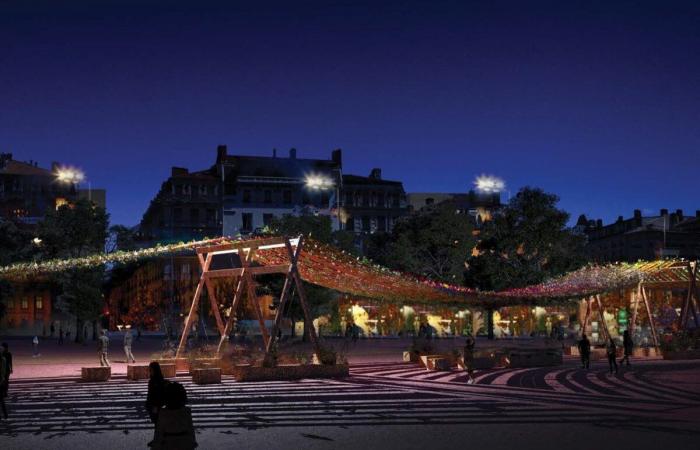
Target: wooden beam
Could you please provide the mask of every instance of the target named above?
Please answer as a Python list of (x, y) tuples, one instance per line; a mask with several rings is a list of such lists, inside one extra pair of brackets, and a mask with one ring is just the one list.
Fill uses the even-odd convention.
[(250, 249), (255, 250), (262, 246), (284, 244), (286, 238), (280, 237), (274, 237), (270, 238), (253, 239), (246, 241), (240, 241), (196, 248), (196, 254), (228, 251), (246, 249)]
[[(258, 320), (263, 341), (263, 345), (266, 349), (269, 340), (269, 336), (265, 325), (264, 318), (257, 295), (255, 291), (255, 282), (250, 271), (253, 269), (246, 266), (246, 271), (243, 276), (247, 279), (246, 283), (248, 295), (250, 301)], [(247, 260), (251, 262), (254, 258), (255, 250), (251, 249), (248, 256)]]
[(584, 321), (582, 325), (581, 333), (582, 337), (585, 334), (588, 323), (590, 318), (591, 310), (591, 298), (589, 298), (584, 300), (586, 303), (586, 311)]
[(653, 317), (647, 295), (646, 294), (646, 289), (642, 286), (641, 292), (647, 313), (652, 333), (652, 338), (654, 345), (657, 350), (659, 349), (659, 343), (654, 322)]
[[(693, 295), (696, 285), (696, 281), (698, 265), (689, 262), (687, 266), (688, 276), (689, 274), (689, 280), (687, 289), (688, 291), (682, 307), (680, 321), (680, 329), (683, 330), (686, 328), (689, 314), (690, 306)], [(697, 320), (696, 323), (697, 326)]]
[(603, 307), (600, 298), (600, 294), (597, 294), (595, 297), (598, 309), (598, 312), (600, 320), (602, 324), (603, 331), (605, 336), (606, 342), (610, 339), (610, 333), (607, 327), (607, 324), (605, 320)]
[(631, 335), (633, 333), (636, 326), (637, 315), (639, 302), (641, 295), (640, 290), (641, 292), (641, 283), (639, 283), (636, 292), (632, 291), (633, 302), (633, 306), (632, 319), (629, 329)]
[[(282, 264), (278, 265), (248, 267), (248, 271), (252, 276), (279, 273), (286, 273), (289, 268), (289, 264)], [(240, 276), (243, 272), (243, 268), (230, 268), (228, 269), (223, 269), (211, 270), (206, 273), (205, 277), (209, 279)]]
[[(183, 330), (176, 354), (176, 357), (180, 357), (185, 347), (186, 341), (192, 324), (193, 316), (197, 310), (197, 308), (205, 281), (204, 274), (208, 269), (211, 262), (211, 255), (207, 255), (206, 259), (200, 258), (200, 264), (202, 268), (202, 274), (197, 285), (192, 303), (184, 325)], [(171, 276), (174, 276), (174, 267), (172, 267)]]
[(279, 326), (287, 303), (291, 299), (292, 295), (290, 293), (293, 280), (293, 268), (295, 267), (302, 248), (302, 239), (301, 237), (295, 253), (288, 241), (285, 244), (290, 260), (290, 262), (280, 298), (269, 340), (266, 349), (266, 357), (270, 354), (278, 335)]
[[(229, 337), (237, 309), (243, 295), (243, 290), (245, 286), (246, 280), (243, 276), (240, 276), (235, 290), (231, 308), (229, 316), (227, 319), (225, 327), (224, 332), (221, 336), (219, 344), (217, 348), (217, 356), (219, 356), (224, 344), (229, 338)], [(245, 257), (247, 258), (250, 257), (250, 254)]]

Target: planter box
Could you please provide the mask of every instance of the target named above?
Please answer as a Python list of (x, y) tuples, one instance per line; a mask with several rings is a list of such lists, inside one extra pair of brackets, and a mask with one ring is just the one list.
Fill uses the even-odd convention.
[(655, 347), (641, 347), (639, 348), (634, 348), (633, 351), (633, 355), (631, 356), (638, 357), (653, 357), (660, 356), (660, 354)]
[(168, 358), (166, 359), (161, 359), (157, 360), (161, 366), (166, 365), (171, 365), (175, 366), (176, 372), (189, 372), (189, 362), (187, 358)]
[(673, 351), (663, 351), (662, 354), (664, 360), (691, 360), (700, 359), (700, 349), (694, 349), (696, 350)]
[(286, 380), (295, 380), (307, 378), (341, 378), (349, 376), (349, 367), (345, 364), (337, 365), (282, 365), (270, 368), (247, 365), (241, 365), (233, 366), (232, 370), (234, 378), (238, 381), (263, 381)]
[(148, 379), (150, 376), (149, 365), (141, 364), (127, 364), (127, 379), (131, 380), (135, 380)]
[(164, 378), (172, 378), (176, 377), (176, 366), (173, 362), (173, 364), (164, 363), (160, 363), (161, 370)]
[(108, 381), (111, 377), (111, 367), (104, 367), (99, 366), (95, 367), (85, 367), (81, 368), (81, 380), (91, 382), (101, 382)]
[(563, 364), (563, 356), (562, 351), (554, 349), (532, 349), (530, 350), (512, 350), (507, 356), (508, 361), (507, 366), (511, 368), (543, 367), (552, 366), (557, 366)]
[(419, 362), (419, 354), (414, 352), (408, 351), (404, 351), (403, 354), (403, 361), (406, 362)]
[(201, 385), (208, 384), (221, 384), (221, 368), (197, 368), (192, 370), (192, 377), (193, 383)]

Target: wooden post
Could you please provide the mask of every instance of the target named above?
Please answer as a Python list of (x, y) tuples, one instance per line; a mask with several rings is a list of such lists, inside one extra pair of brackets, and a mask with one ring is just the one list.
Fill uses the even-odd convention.
[[(218, 302), (215, 294), (215, 290), (209, 279), (205, 277), (205, 285), (207, 289), (207, 293), (210, 300), (210, 304), (217, 324), (217, 328), (220, 334), (223, 335), (225, 329), (218, 306)], [(200, 266), (204, 268), (204, 259), (202, 255), (198, 253), (198, 257), (200, 261)]]
[(587, 302), (586, 303), (586, 311), (583, 324), (582, 323), (581, 336), (582, 336), (586, 333), (586, 329), (588, 324), (591, 312), (591, 298), (589, 298), (583, 301)]
[(597, 304), (599, 316), (602, 323), (603, 333), (605, 335), (606, 343), (610, 338), (610, 334), (605, 320), (603, 308), (600, 298), (600, 294), (596, 294), (595, 298)]
[(655, 326), (650, 306), (646, 292), (646, 290), (643, 286), (641, 290), (643, 301), (644, 299), (645, 306), (648, 316), (652, 333), (652, 337), (654, 345), (657, 350), (659, 349), (659, 344)]
[[(191, 328), (194, 314), (196, 311), (205, 281), (206, 273), (211, 263), (212, 255), (208, 254), (205, 260), (200, 257), (200, 264), (202, 264), (202, 273), (196, 288), (194, 296), (183, 330), (176, 354), (176, 358), (180, 357), (184, 349), (189, 332)], [(170, 276), (174, 276), (174, 272)]]
[[(249, 269), (245, 273), (248, 297), (251, 302), (258, 320), (264, 346), (266, 349), (269, 339), (268, 333), (265, 325), (264, 318), (255, 290), (255, 282)], [(255, 250), (250, 248), (247, 260), (252, 261)], [(245, 265), (244, 270), (249, 268), (247, 264)]]
[(636, 292), (632, 291), (633, 303), (632, 320), (629, 328), (630, 332), (630, 335), (632, 335), (636, 326), (637, 314), (638, 310), (639, 300), (641, 288), (641, 283), (639, 283)]
[[(680, 329), (683, 330), (686, 328), (690, 307), (691, 301), (693, 297), (693, 293), (695, 289), (696, 283), (697, 271), (698, 265), (689, 262), (687, 266), (689, 277), (688, 288), (688, 292), (681, 311), (680, 324)], [(696, 324), (697, 326), (697, 319)]]
[(274, 344), (277, 339), (278, 332), (283, 313), (287, 303), (291, 298), (292, 294), (290, 294), (293, 278), (293, 271), (296, 266), (302, 247), (302, 239), (300, 236), (298, 242), (296, 251), (293, 251), (290, 243), (288, 239), (286, 239), (285, 244), (290, 261), (290, 265), (285, 280), (276, 314), (271, 332), (271, 336), (266, 347), (266, 356), (270, 353)]
[[(217, 356), (219, 356), (225, 342), (229, 339), (229, 335), (235, 318), (236, 311), (243, 295), (243, 291), (246, 281), (245, 273), (247, 269), (244, 267), (239, 277), (238, 281), (232, 302), (230, 313), (225, 326), (224, 332), (221, 336), (219, 344), (217, 348)], [(252, 256), (251, 251), (245, 256), (246, 260)], [(239, 254), (242, 264), (245, 262), (244, 258)]]

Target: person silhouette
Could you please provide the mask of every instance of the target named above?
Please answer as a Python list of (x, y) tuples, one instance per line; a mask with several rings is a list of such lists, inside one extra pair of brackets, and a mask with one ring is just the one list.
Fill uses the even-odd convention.
[(606, 351), (608, 359), (609, 364), (610, 374), (617, 373), (618, 371), (618, 367), (616, 359), (617, 348), (615, 342), (613, 338), (609, 338), (606, 347)]
[(109, 339), (106, 334), (106, 330), (103, 329), (99, 338), (99, 342), (98, 346), (100, 357), (100, 365), (104, 367), (109, 367), (110, 365), (107, 356), (109, 345)]
[(590, 350), (591, 352), (590, 342), (584, 332), (581, 339), (578, 344), (578, 348), (583, 369), (589, 369), (590, 365)]
[(180, 383), (174, 382), (169, 382), (165, 388), (165, 406), (160, 411), (156, 425), (155, 437), (150, 448), (161, 450), (190, 450), (196, 448), (198, 445), (196, 441), (193, 423), (190, 408), (186, 406), (187, 402), (187, 397), (185, 389)]
[(9, 372), (8, 374), (6, 366), (6, 360), (4, 356), (0, 353), (0, 409), (3, 415), (4, 419), (8, 419), (7, 407), (6, 409), (5, 398), (7, 397)]
[(621, 366), (625, 361), (628, 367), (630, 366), (630, 362), (629, 358), (633, 353), (634, 344), (630, 334), (629, 330), (625, 330), (623, 333), (623, 343), (624, 355), (620, 362)]

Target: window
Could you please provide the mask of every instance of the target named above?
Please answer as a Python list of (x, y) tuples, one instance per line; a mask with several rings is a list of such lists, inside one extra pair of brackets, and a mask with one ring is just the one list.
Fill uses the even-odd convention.
[(292, 194), (291, 190), (284, 190), (283, 193), (283, 203), (286, 204), (291, 204), (292, 202)]
[(214, 209), (207, 209), (206, 212), (206, 220), (207, 224), (215, 224), (217, 219), (216, 218), (216, 210)]
[(272, 191), (270, 190), (265, 190), (264, 193), (264, 203), (272, 203)]
[(186, 279), (190, 277), (191, 271), (190, 264), (189, 264), (186, 263), (181, 265), (181, 277), (182, 279)]
[(361, 223), (362, 221), (362, 231), (367, 232), (371, 231), (370, 230), (370, 224), (371, 224), (369, 216), (362, 216)]
[(253, 227), (253, 214), (251, 213), (243, 213), (242, 216), (242, 224), (241, 231), (249, 232), (252, 231)]
[(382, 216), (378, 216), (377, 219), (377, 230), (381, 232), (385, 232), (386, 230), (386, 217)]
[(246, 188), (243, 192), (243, 200), (242, 198), (243, 203), (250, 203), (251, 201), (251, 191), (247, 189)]
[(202, 196), (207, 196), (208, 194), (208, 186), (204, 185), (200, 185), (199, 188), (199, 194)]
[(370, 198), (369, 193), (366, 193), (366, 192), (362, 194), (362, 206), (370, 206)]
[(165, 264), (167, 265), (164, 265), (163, 273), (163, 277), (165, 280), (169, 280), (171, 279), (172, 271), (172, 266), (169, 264)]
[(392, 206), (395, 207), (399, 207), (400, 202), (399, 201), (399, 195), (395, 194), (393, 195), (392, 196)]
[(35, 309), (38, 310), (42, 310), (43, 308), (43, 298), (39, 296), (35, 297)]
[(182, 208), (174, 208), (173, 212), (174, 220), (175, 223), (181, 222), (183, 217), (183, 212)]
[(386, 207), (384, 193), (377, 193), (377, 206), (381, 208), (382, 208)]
[(9, 299), (7, 303), (7, 308), (10, 309), (14, 309), (15, 305), (14, 299)]
[(190, 221), (192, 224), (196, 224), (200, 222), (199, 209), (197, 208), (192, 208), (190, 211)]
[(264, 213), (263, 216), (263, 225), (266, 226), (270, 226), (274, 218), (274, 215), (270, 213)]
[(23, 298), (21, 301), (21, 309), (25, 310), (29, 308), (28, 307), (29, 302), (27, 298)]
[(351, 192), (346, 192), (345, 197), (345, 204), (349, 206), (352, 206), (353, 204), (353, 193)]

